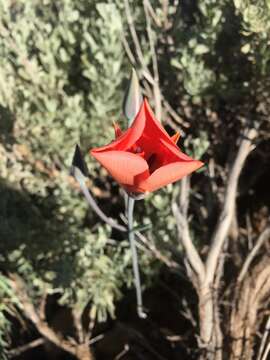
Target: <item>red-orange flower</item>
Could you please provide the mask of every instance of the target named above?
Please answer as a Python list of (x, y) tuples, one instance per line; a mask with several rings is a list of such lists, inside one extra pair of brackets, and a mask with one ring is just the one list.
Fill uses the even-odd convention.
[(171, 138), (159, 122), (155, 117), (146, 100), (144, 100), (138, 113), (131, 127), (126, 132), (122, 133), (120, 128), (115, 123), (116, 140), (105, 146), (93, 149), (91, 153), (107, 170), (116, 181), (128, 191), (132, 193), (140, 193), (151, 192), (180, 179), (201, 167), (204, 164), (200, 161), (194, 160), (179, 150), (176, 143), (180, 135), (176, 134)]

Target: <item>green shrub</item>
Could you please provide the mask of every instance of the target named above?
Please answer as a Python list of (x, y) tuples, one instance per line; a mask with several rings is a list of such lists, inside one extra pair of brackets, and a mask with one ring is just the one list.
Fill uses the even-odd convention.
[[(109, 245), (110, 230), (101, 224), (94, 229), (92, 225), (94, 216), (91, 212), (85, 227), (87, 207), (75, 184), (68, 175), (75, 143), (80, 141), (85, 149), (109, 141), (113, 135), (112, 121), (119, 117), (123, 92), (122, 82), (125, 77), (122, 46), (119, 40), (122, 28), (119, 10), (113, 3), (62, 0), (56, 3), (45, 1), (4, 1), (0, 3), (1, 10), (0, 27), (1, 38), (0, 49), (0, 95), (2, 140), (0, 169), (1, 177), (1, 265), (18, 272), (26, 279), (35, 299), (46, 288), (47, 292), (60, 294), (60, 303), (81, 308), (90, 300), (96, 308), (99, 319), (104, 319), (107, 311), (114, 313), (114, 300), (119, 298), (120, 288), (129, 278), (129, 252), (125, 243)], [(89, 157), (91, 172), (95, 175), (95, 168)]]

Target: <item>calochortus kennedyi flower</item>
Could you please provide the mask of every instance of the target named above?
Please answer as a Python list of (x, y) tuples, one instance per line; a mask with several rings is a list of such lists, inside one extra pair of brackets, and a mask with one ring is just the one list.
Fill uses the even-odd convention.
[(178, 137), (178, 133), (171, 138), (160, 123), (155, 117), (146, 99), (142, 103), (141, 107), (130, 128), (122, 133), (121, 129), (115, 124), (115, 129), (116, 139), (108, 145), (90, 150), (92, 155), (103, 166), (104, 166), (114, 179), (130, 193), (145, 193), (154, 191), (164, 186), (180, 179), (201, 167), (203, 164), (201, 161), (195, 160), (180, 151), (176, 144)]

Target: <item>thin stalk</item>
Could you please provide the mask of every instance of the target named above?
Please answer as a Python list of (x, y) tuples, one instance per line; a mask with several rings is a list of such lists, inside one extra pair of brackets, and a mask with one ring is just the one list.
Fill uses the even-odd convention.
[(147, 316), (145, 312), (143, 311), (142, 294), (141, 287), (139, 270), (138, 261), (137, 251), (135, 241), (135, 234), (133, 230), (133, 216), (135, 200), (129, 196), (128, 199), (128, 236), (130, 244), (132, 257), (132, 261), (134, 277), (134, 282), (136, 290), (137, 304), (137, 312), (139, 317), (142, 318), (146, 318)]

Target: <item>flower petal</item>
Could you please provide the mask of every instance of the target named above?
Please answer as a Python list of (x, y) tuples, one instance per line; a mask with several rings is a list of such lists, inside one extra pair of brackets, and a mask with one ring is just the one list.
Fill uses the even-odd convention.
[[(164, 150), (164, 145), (169, 144), (169, 150), (167, 146), (165, 150), (167, 152), (176, 152), (178, 156), (173, 156), (168, 162), (179, 161), (179, 149), (174, 142), (175, 139), (170, 137), (162, 125), (155, 117), (146, 99), (145, 99), (142, 105), (144, 112), (142, 110), (140, 114), (145, 116), (145, 127), (141, 137), (138, 139), (137, 143), (145, 152), (145, 157), (147, 158), (153, 154), (153, 153), (158, 154), (160, 158), (163, 158), (163, 162), (165, 161), (165, 155), (166, 154), (162, 155)], [(167, 160), (169, 154), (167, 154), (166, 157)], [(171, 151), (170, 147), (174, 150)]]
[(91, 151), (91, 153), (107, 170), (116, 181), (121, 184), (133, 185), (138, 181), (144, 173), (143, 179), (145, 175), (149, 174), (148, 169), (148, 165), (146, 161), (140, 156), (129, 152), (121, 151), (111, 151), (101, 152)]
[(145, 108), (146, 124), (144, 134), (151, 137), (157, 136), (157, 138), (163, 139), (163, 140), (168, 142), (177, 148), (177, 147), (174, 142), (174, 141), (166, 131), (160, 122), (156, 119), (154, 114), (149, 105), (146, 99), (144, 99), (144, 103), (143, 104)]
[(169, 134), (167, 133), (160, 122), (156, 119), (154, 114), (146, 98), (144, 101), (143, 105), (145, 109), (145, 112), (147, 119), (148, 130), (158, 131), (158, 135), (160, 136), (161, 135), (170, 141), (172, 141), (170, 138)]
[(154, 171), (151, 176), (146, 179), (142, 181), (138, 184), (138, 191), (152, 192), (166, 185), (181, 179), (182, 178), (187, 175), (203, 166), (202, 162), (195, 160), (190, 161), (182, 162), (177, 162), (166, 165)]
[(93, 149), (92, 151), (97, 152), (101, 152), (109, 150), (120, 150), (124, 151), (132, 147), (141, 136), (144, 130), (145, 126), (146, 117), (145, 116), (145, 108), (142, 103), (141, 108), (133, 122), (131, 127), (115, 140), (109, 144), (98, 148)]
[[(180, 160), (183, 161), (192, 161), (193, 159), (181, 151), (178, 147), (173, 144), (173, 145), (170, 143), (166, 141), (163, 140), (165, 139), (160, 139), (161, 142), (163, 146), (167, 147), (166, 148), (171, 154), (172, 159), (176, 157), (176, 159)], [(174, 160), (176, 161), (178, 160)]]

